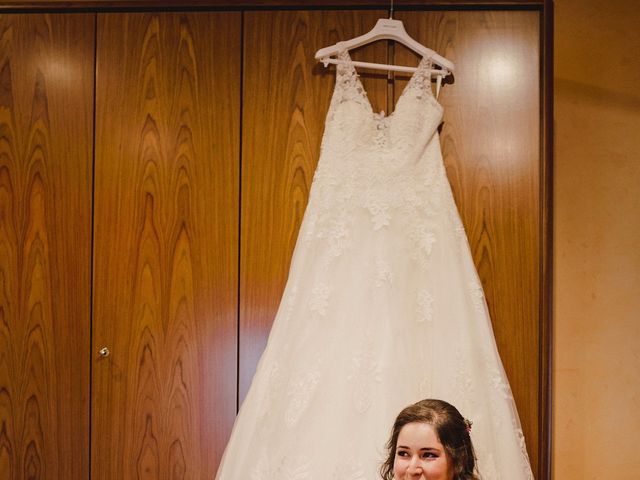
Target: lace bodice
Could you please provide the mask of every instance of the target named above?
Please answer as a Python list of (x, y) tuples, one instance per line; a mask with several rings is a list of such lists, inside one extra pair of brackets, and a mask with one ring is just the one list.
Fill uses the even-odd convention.
[[(348, 157), (356, 153), (396, 159), (399, 153), (413, 153), (431, 139), (442, 118), (443, 110), (434, 97), (431, 88), (431, 60), (423, 58), (399, 98), (394, 112), (386, 116), (384, 112), (375, 113), (355, 69), (352, 64), (341, 64), (337, 65), (336, 83), (325, 125), (324, 145), (339, 145), (338, 157)], [(338, 57), (347, 62), (351, 60), (347, 52), (342, 52)]]
[[(388, 226), (393, 215), (400, 221), (407, 221), (406, 232), (420, 252), (429, 252), (433, 236), (423, 222), (415, 219), (428, 217), (434, 212), (447, 213), (456, 225), (456, 229), (460, 229), (457, 212), (451, 211), (452, 203), (443, 210), (443, 195), (447, 196), (447, 181), (443, 166), (437, 155), (426, 154), (429, 149), (439, 149), (436, 132), (443, 115), (443, 109), (433, 96), (430, 76), (431, 60), (423, 58), (398, 99), (395, 111), (389, 115), (374, 112), (363, 86), (352, 64), (338, 64), (336, 82), (326, 121), (319, 164), (316, 171), (306, 220), (301, 232), (304, 237), (326, 237), (332, 244), (332, 250), (336, 255), (347, 242), (351, 222), (360, 216), (359, 211), (368, 211), (372, 229), (376, 231)], [(348, 52), (339, 54), (341, 60), (350, 61)]]

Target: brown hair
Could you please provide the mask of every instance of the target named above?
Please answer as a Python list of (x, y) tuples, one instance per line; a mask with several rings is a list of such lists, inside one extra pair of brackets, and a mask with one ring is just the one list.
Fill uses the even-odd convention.
[(478, 480), (475, 462), (475, 455), (467, 425), (464, 418), (454, 406), (442, 400), (432, 399), (425, 399), (407, 407), (400, 412), (394, 423), (390, 438), (386, 445), (388, 455), (386, 460), (380, 468), (380, 472), (383, 480), (393, 480), (393, 470), (399, 433), (405, 425), (416, 422), (427, 423), (433, 427), (438, 438), (451, 462), (454, 480)]

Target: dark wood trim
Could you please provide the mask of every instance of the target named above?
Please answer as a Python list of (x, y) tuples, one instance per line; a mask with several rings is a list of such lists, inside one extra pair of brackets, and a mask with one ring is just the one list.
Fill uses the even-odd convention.
[[(287, 9), (291, 8), (302, 9), (330, 8), (341, 9), (390, 7), (390, 0), (282, 0), (162, 0), (92, 0), (58, 1), (37, 0), (25, 1), (16, 0), (7, 2), (0, 1), (0, 11), (102, 11), (125, 10), (179, 10), (210, 9), (233, 10), (262, 9)], [(545, 0), (428, 0), (403, 0), (394, 2), (394, 10), (421, 7), (427, 9), (472, 7), (479, 8), (532, 8), (541, 7), (545, 4)]]
[(540, 386), (539, 461), (538, 470), (540, 479), (551, 480), (552, 440), (552, 324), (553, 260), (553, 85), (553, 50), (554, 38), (553, 34), (554, 24), (553, 0), (545, 0), (542, 16), (542, 29), (541, 33), (542, 49), (542, 121), (541, 130), (542, 134), (541, 197), (541, 242), (542, 246), (541, 259), (541, 282), (540, 289), (542, 302), (540, 324)]

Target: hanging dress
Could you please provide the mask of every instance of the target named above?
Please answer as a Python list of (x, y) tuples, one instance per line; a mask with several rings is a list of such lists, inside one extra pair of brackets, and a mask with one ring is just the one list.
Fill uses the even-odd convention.
[[(474, 422), (472, 436), (483, 480), (521, 480), (533, 478), (514, 401), (497, 349), (481, 286), (443, 165), (437, 130), (444, 111), (431, 92), (430, 61), (424, 57), (402, 93), (394, 112), (388, 116), (374, 112), (353, 65), (338, 64), (336, 82), (326, 121), (319, 160), (281, 303), (251, 386), (237, 418), (216, 478), (220, 480), (377, 480), (394, 418), (404, 407), (426, 397), (447, 400)], [(347, 51), (338, 57), (350, 61)]]

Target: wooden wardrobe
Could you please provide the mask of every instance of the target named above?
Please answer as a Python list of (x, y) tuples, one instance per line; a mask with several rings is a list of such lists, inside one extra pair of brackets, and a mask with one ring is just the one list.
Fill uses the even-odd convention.
[[(314, 62), (316, 49), (367, 32), (378, 18), (388, 16), (388, 1), (248, 2), (156, 2), (144, 1), (18, 2), (0, 5), (0, 479), (213, 479), (238, 407), (245, 395), (278, 306), (317, 160), (335, 72)], [(440, 134), (446, 167), (485, 291), (501, 356), (513, 389), (536, 478), (549, 478), (550, 453), (550, 329), (551, 1), (396, 1), (394, 17), (403, 21), (410, 36), (456, 62), (456, 74), (439, 95), (446, 112)], [(407, 77), (360, 72), (375, 110), (391, 111)], [(402, 47), (379, 41), (354, 53), (354, 58), (416, 65), (417, 57)]]

